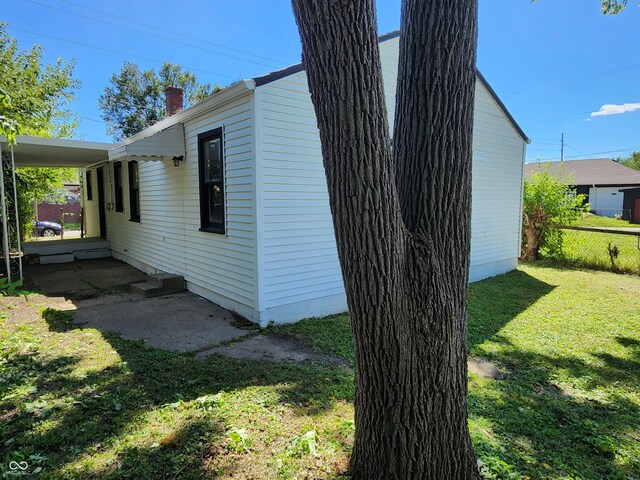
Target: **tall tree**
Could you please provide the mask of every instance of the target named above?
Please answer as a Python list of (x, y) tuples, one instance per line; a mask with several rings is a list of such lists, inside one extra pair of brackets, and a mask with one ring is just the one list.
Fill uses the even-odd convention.
[[(373, 0), (291, 0), (302, 42), (303, 60), (318, 123), (335, 233), (352, 323), (356, 358), (355, 441), (349, 472), (356, 479), (471, 479), (479, 477), (467, 425), (466, 311), (470, 240), (471, 152), (477, 36), (477, 0), (402, 0), (399, 64), (392, 148), (386, 111)], [(616, 14), (626, 1), (603, 0), (602, 11)]]
[(107, 124), (107, 131), (117, 141), (135, 134), (162, 119), (166, 116), (165, 96), (164, 92), (167, 87), (177, 87), (183, 89), (184, 93), (185, 107), (198, 102), (221, 89), (220, 85), (200, 84), (194, 74), (178, 65), (165, 62), (157, 73), (154, 69), (140, 70), (137, 64), (125, 62), (120, 72), (112, 75), (109, 86), (105, 87), (104, 92), (99, 99), (99, 105), (102, 111), (103, 118)]
[[(26, 50), (21, 50), (15, 38), (8, 35), (6, 31), (6, 24), (0, 23), (0, 65), (2, 72), (0, 77), (0, 120), (10, 140), (15, 140), (15, 134), (19, 132), (28, 135), (47, 137), (67, 137), (72, 135), (77, 127), (77, 114), (67, 107), (75, 98), (75, 91), (80, 87), (80, 82), (73, 78), (74, 61), (69, 62), (59, 59), (53, 64), (44, 64), (42, 58), (44, 48), (40, 45), (36, 45)], [(31, 168), (16, 169), (16, 176), (18, 199), (17, 209), (21, 223), (21, 235), (24, 239), (29, 233), (34, 222), (34, 201), (62, 187), (63, 182), (77, 178), (77, 171), (73, 169)], [(13, 191), (11, 175), (5, 175), (5, 185), (7, 193)], [(9, 194), (7, 200), (10, 212), (16, 209)], [(5, 151), (2, 160), (7, 168), (11, 163)], [(10, 226), (16, 225), (14, 221), (9, 221)]]
[(75, 98), (75, 91), (80, 87), (80, 82), (73, 78), (74, 61), (69, 62), (59, 59), (53, 64), (44, 64), (42, 58), (44, 49), (42, 45), (35, 45), (27, 50), (20, 50), (17, 41), (6, 32), (6, 24), (0, 22), (0, 65), (2, 73), (0, 77), (0, 88), (11, 98), (10, 102), (0, 104), (0, 114), (12, 119), (22, 126), (22, 134), (41, 136), (70, 137), (78, 126), (77, 114), (67, 107)]
[(633, 169), (640, 170), (640, 151), (636, 151), (631, 153), (630, 157), (621, 157), (614, 159), (618, 162), (628, 167)]
[(350, 470), (355, 479), (475, 479), (479, 477), (467, 425), (466, 309), (470, 240), (470, 177), (477, 32), (477, 0), (439, 1), (404, 0), (402, 8), (398, 83), (392, 148), (386, 109), (373, 0), (292, 0), (301, 38), (304, 63), (318, 122), (338, 250), (344, 278), (354, 336), (356, 361), (355, 441)]

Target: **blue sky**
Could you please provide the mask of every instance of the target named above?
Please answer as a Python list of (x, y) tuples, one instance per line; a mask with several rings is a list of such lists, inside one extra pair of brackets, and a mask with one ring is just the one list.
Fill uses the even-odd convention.
[[(619, 16), (604, 16), (599, 11), (599, 0), (486, 0), (480, 0), (478, 66), (532, 141), (528, 148), (527, 161), (559, 158), (561, 132), (565, 134), (565, 159), (623, 156), (640, 147), (640, 11), (635, 0)], [(164, 59), (193, 70), (201, 80), (226, 85), (238, 79), (257, 76), (300, 60), (300, 44), (289, 0), (232, 2), (219, 0), (155, 1), (14, 0), (3, 5), (3, 20), (9, 24), (9, 33), (17, 38), (22, 49), (39, 42), (45, 46), (45, 61), (52, 62), (57, 58), (76, 59), (75, 77), (83, 81), (79, 99), (72, 106), (82, 116), (77, 138), (96, 141), (109, 141), (102, 123), (97, 99), (112, 73), (120, 70), (124, 60), (134, 61), (144, 68), (157, 68)], [(400, 0), (378, 0), (379, 31), (383, 33), (399, 28)]]

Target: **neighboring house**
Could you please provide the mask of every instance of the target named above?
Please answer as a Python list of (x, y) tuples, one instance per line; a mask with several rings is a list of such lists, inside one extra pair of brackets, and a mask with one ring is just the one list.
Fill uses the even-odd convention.
[(530, 163), (525, 165), (525, 173), (528, 177), (534, 172), (544, 168), (555, 176), (571, 183), (575, 187), (578, 194), (586, 194), (592, 213), (603, 216), (612, 217), (620, 215), (624, 220), (630, 220), (635, 223), (640, 223), (640, 172), (608, 158), (596, 159)]
[[(296, 65), (265, 76), (238, 82), (190, 108), (178, 112), (110, 149), (108, 162), (86, 169), (85, 205), (88, 235), (103, 235), (109, 240), (114, 256), (147, 272), (164, 271), (183, 275), (191, 291), (262, 325), (346, 311), (347, 305), (335, 241), (316, 119), (302, 65)], [(520, 248), (521, 198), (525, 149), (528, 140), (484, 78), (479, 73), (476, 89), (473, 158), (472, 243), (470, 277), (472, 281), (516, 269)], [(379, 38), (390, 123), (393, 124), (399, 41), (397, 32)]]

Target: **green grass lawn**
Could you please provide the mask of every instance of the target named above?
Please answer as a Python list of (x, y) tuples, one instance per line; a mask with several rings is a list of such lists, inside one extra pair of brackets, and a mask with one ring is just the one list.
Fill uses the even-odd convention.
[(578, 226), (584, 226), (622, 228), (626, 228), (633, 227), (640, 228), (640, 225), (632, 224), (627, 220), (618, 219), (602, 216), (591, 214), (586, 214), (574, 223)]
[[(562, 230), (563, 244), (561, 253), (551, 255), (543, 251), (542, 255), (550, 258), (553, 262), (580, 267), (635, 274), (640, 276), (640, 245), (638, 236), (616, 234), (605, 232), (598, 232), (567, 230)], [(589, 214), (576, 222), (576, 226), (604, 227), (613, 228), (640, 228), (640, 225), (631, 224), (627, 221), (593, 215)], [(618, 254), (612, 263), (608, 247), (617, 248)]]
[[(563, 230), (563, 241), (562, 254), (553, 258), (555, 262), (581, 267), (635, 274), (640, 276), (640, 260), (639, 237), (628, 235), (570, 230)], [(618, 254), (612, 263), (609, 253), (609, 245), (613, 248), (617, 248)]]
[[(0, 299), (6, 317), (0, 330), (0, 475), (10, 478), (9, 461), (26, 461), (33, 478), (218, 478), (253, 479), (337, 478), (345, 471), (353, 438), (352, 369), (315, 365), (277, 365), (236, 361), (217, 357), (197, 362), (192, 355), (166, 352), (69, 324), (69, 313), (52, 309), (52, 300), (34, 294), (28, 303), (16, 298)], [(517, 271), (470, 286), (469, 352), (492, 361), (508, 373), (503, 381), (469, 377), (470, 426), (474, 445), (486, 478), (577, 479), (640, 479), (640, 278), (610, 273), (527, 266)], [(308, 340), (316, 350), (353, 360), (353, 350), (348, 319), (345, 315), (307, 321), (274, 330)]]

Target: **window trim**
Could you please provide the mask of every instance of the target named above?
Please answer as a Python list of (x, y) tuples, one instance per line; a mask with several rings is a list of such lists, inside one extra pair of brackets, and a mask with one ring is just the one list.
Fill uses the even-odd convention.
[[(130, 215), (130, 221), (140, 223), (140, 188), (139, 165), (137, 161), (129, 161), (127, 165), (128, 173), (128, 189), (129, 193)], [(133, 177), (132, 173), (134, 166), (137, 171), (138, 184), (136, 188), (134, 188), (133, 181)], [(137, 206), (136, 203), (136, 196), (137, 198)]]
[(124, 213), (124, 189), (122, 171), (122, 162), (118, 161), (113, 162), (114, 186), (115, 196), (114, 194), (115, 211), (120, 213)]
[[(224, 153), (224, 134), (222, 126), (214, 129), (198, 134), (198, 170), (199, 188), (200, 210), (200, 227), (199, 231), (225, 235), (226, 233), (226, 222), (227, 218), (226, 211), (226, 193), (225, 188), (226, 184), (225, 179), (226, 165)], [(221, 180), (222, 202), (222, 218), (220, 226), (214, 226), (209, 223), (209, 209), (208, 194), (206, 191), (204, 177), (205, 172), (204, 165), (204, 154), (203, 147), (205, 142), (219, 137), (220, 141)]]
[(90, 170), (85, 171), (85, 188), (86, 200), (89, 201), (93, 201), (92, 183), (92, 174)]

